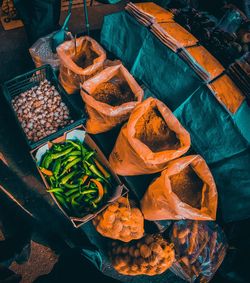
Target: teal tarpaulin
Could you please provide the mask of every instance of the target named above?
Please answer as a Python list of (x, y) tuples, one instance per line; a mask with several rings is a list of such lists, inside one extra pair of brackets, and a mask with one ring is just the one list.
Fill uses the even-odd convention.
[(145, 40), (137, 58), (131, 71), (134, 76), (141, 81), (161, 100), (172, 110), (176, 109), (184, 101), (200, 86), (201, 82), (199, 78), (191, 68), (175, 53), (158, 40), (151, 32)]
[(211, 170), (215, 180), (217, 187), (219, 195), (219, 201), (221, 212), (222, 210), (223, 220), (226, 222), (236, 221), (246, 219), (250, 217), (250, 150), (248, 149), (240, 154), (223, 161), (211, 167)]
[(245, 100), (238, 110), (232, 117), (236, 125), (244, 138), (250, 143), (250, 107)]
[(121, 59), (124, 65), (130, 70), (137, 56), (140, 49), (145, 38), (149, 34), (149, 30), (145, 27), (141, 25), (132, 17), (128, 14), (123, 11), (118, 13), (112, 14), (105, 17), (104, 20), (101, 32), (101, 43), (105, 48), (107, 50), (113, 53), (117, 58)]
[(223, 160), (244, 151), (248, 147), (246, 140), (244, 139), (235, 125), (233, 120), (229, 113), (218, 102), (211, 92), (206, 86), (202, 86), (193, 93), (191, 97), (184, 102), (174, 113), (182, 124), (190, 133), (192, 145), (196, 152), (203, 156), (207, 163), (209, 164)]

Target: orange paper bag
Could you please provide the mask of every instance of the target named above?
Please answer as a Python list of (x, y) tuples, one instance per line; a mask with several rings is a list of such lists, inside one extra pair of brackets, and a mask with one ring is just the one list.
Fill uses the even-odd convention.
[(193, 155), (180, 158), (169, 163), (166, 170), (161, 173), (161, 176), (154, 180), (147, 190), (141, 201), (141, 209), (146, 220), (178, 220), (182, 219), (203, 220), (216, 220), (217, 200), (217, 189), (212, 175), (205, 161), (198, 155)]
[(57, 53), (60, 60), (60, 69), (59, 80), (62, 85), (68, 94), (72, 94), (80, 89), (80, 84), (97, 73), (102, 70), (104, 62), (106, 58), (106, 53), (102, 47), (93, 39), (87, 36), (83, 36), (85, 37), (80, 37), (75, 40), (66, 41), (57, 48)]
[(105, 132), (120, 124), (128, 119), (132, 110), (136, 107), (136, 105), (142, 101), (144, 93), (142, 89), (128, 71), (122, 64), (118, 64), (118, 65), (105, 68), (104, 70), (81, 85), (81, 95), (86, 107), (88, 118), (86, 125), (87, 132), (94, 134)]
[(166, 167), (168, 162), (181, 156), (188, 151), (190, 144), (190, 135), (181, 125), (177, 119), (165, 104), (157, 99), (149, 98), (135, 108), (131, 115), (127, 124), (122, 129), (119, 135), (114, 148), (109, 158), (112, 167), (117, 174), (125, 176), (133, 175), (150, 174), (162, 171)]

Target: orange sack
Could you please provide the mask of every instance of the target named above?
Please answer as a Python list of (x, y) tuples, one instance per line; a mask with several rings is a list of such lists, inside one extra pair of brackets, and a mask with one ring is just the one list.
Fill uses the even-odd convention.
[(147, 190), (141, 201), (141, 209), (146, 220), (178, 220), (182, 219), (203, 220), (216, 220), (217, 200), (217, 189), (212, 175), (204, 159), (198, 155), (193, 155), (180, 158), (169, 163), (166, 170), (161, 173), (161, 176), (154, 180)]
[(128, 119), (132, 111), (136, 106), (136, 105), (142, 101), (144, 93), (133, 77), (123, 65), (117, 65), (105, 68), (104, 70), (85, 82), (81, 86), (81, 95), (86, 107), (88, 118), (86, 125), (87, 132), (94, 134), (105, 132), (110, 130)]
[(104, 62), (106, 58), (106, 53), (102, 47), (93, 39), (87, 36), (83, 36), (78, 38), (75, 40), (66, 41), (57, 48), (57, 53), (60, 60), (60, 69), (59, 80), (63, 87), (64, 87), (68, 94), (72, 94), (80, 89), (80, 84), (94, 75), (101, 70), (102, 70)]
[(114, 148), (109, 158), (110, 163), (112, 167), (117, 174), (125, 176), (134, 175), (150, 174), (162, 171), (166, 168), (168, 162), (181, 156), (188, 151), (190, 144), (190, 135), (181, 125), (177, 119), (165, 104), (157, 99), (149, 98), (137, 106), (132, 113), (127, 124), (124, 125), (119, 135)]

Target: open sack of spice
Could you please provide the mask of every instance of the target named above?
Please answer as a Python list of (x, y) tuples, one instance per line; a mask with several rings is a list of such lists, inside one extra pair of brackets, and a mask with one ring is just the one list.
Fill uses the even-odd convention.
[(151, 235), (147, 235), (143, 238), (139, 240), (130, 242), (130, 243), (113, 242), (110, 251), (110, 256), (113, 266), (117, 272), (121, 274), (134, 276), (135, 275), (146, 275), (153, 276), (159, 274), (161, 274), (171, 267), (175, 259), (175, 254), (173, 244), (167, 241), (159, 234), (155, 234)]
[(105, 68), (104, 70), (85, 82), (81, 86), (81, 94), (82, 98), (85, 103), (88, 116), (86, 126), (87, 132), (94, 134), (105, 132), (120, 124), (128, 119), (132, 110), (136, 107), (136, 105), (142, 101), (144, 93), (143, 91), (133, 77), (123, 65), (117, 65)]
[(113, 172), (104, 156), (90, 137), (86, 133), (83, 127), (79, 126), (54, 140), (45, 144), (32, 152), (32, 155), (35, 160), (48, 192), (63, 211), (66, 216), (70, 218), (74, 225), (82, 224), (95, 217), (95, 215), (105, 208), (111, 203), (121, 196), (124, 188), (120, 181)]
[(59, 79), (62, 85), (69, 94), (73, 93), (80, 89), (80, 84), (101, 70), (104, 62), (106, 58), (106, 53), (100, 45), (93, 39), (87, 36), (74, 39), (65, 42), (58, 47), (57, 48), (57, 53), (60, 60), (60, 72)]
[(144, 218), (139, 208), (135, 207), (133, 203), (130, 203), (128, 197), (121, 197), (115, 202), (113, 204), (109, 205), (107, 209), (102, 212), (93, 219), (93, 224), (96, 228), (96, 229), (102, 236), (118, 240), (125, 242), (129, 242), (133, 240), (142, 238), (144, 234)]
[(162, 172), (160, 177), (156, 178), (149, 186), (141, 201), (141, 208), (146, 220), (175, 220), (182, 219), (205, 220), (216, 220), (217, 202), (217, 189), (212, 175), (204, 159), (197, 155), (193, 155), (191, 156), (186, 156), (169, 163), (166, 169)]
[(225, 257), (228, 245), (225, 235), (221, 228), (216, 223), (209, 221), (199, 221), (183, 220), (174, 223), (170, 237), (174, 244), (176, 259), (170, 270), (176, 274), (176, 275), (189, 282), (203, 282), (205, 283), (210, 281), (221, 264)]
[(176, 118), (166, 105), (157, 99), (152, 98), (148, 98), (133, 110), (127, 124), (123, 126), (117, 140), (113, 150), (109, 158), (111, 166), (117, 174), (125, 176), (134, 175), (150, 174), (162, 171), (166, 167), (168, 162), (183, 155), (183, 154), (187, 152), (190, 146), (190, 137), (188, 132), (184, 129)]

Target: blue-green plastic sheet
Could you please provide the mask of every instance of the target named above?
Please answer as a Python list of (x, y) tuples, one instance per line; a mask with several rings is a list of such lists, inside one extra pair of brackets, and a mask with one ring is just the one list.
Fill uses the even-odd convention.
[(149, 34), (149, 30), (145, 27), (140, 24), (132, 17), (124, 11), (105, 16), (101, 32), (101, 43), (104, 47), (104, 48), (112, 53), (123, 62), (124, 65), (129, 69), (131, 69), (145, 38)]
[(244, 151), (248, 147), (246, 140), (242, 137), (231, 116), (219, 102), (216, 99), (210, 90), (205, 86), (201, 86), (177, 109), (176, 109), (174, 113), (181, 123), (189, 132), (191, 136), (191, 142), (193, 147), (196, 152), (203, 156), (208, 164), (218, 162), (231, 157)]
[(219, 204), (222, 214), (224, 222), (229, 222), (241, 220), (246, 219), (250, 217), (250, 150), (248, 149), (240, 154), (232, 157), (219, 163), (212, 166), (211, 169), (213, 175), (217, 186), (219, 198)]
[(131, 71), (135, 78), (141, 81), (161, 100), (172, 110), (176, 109), (182, 103), (201, 85), (201, 80), (189, 66), (175, 53), (161, 42), (154, 34), (150, 33), (145, 40)]

